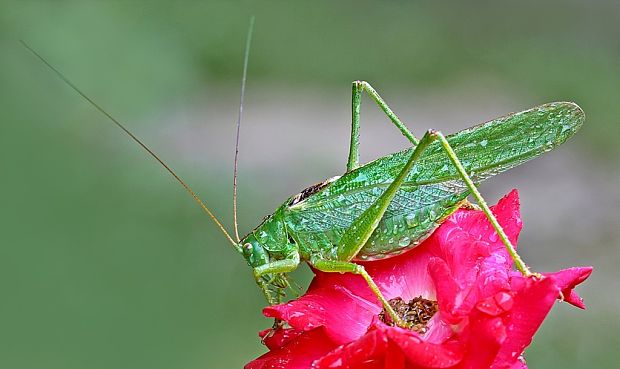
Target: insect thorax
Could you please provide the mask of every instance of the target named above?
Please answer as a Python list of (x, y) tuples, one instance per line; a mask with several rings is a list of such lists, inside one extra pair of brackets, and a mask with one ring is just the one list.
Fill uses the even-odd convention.
[(264, 219), (262, 223), (241, 240), (242, 252), (249, 265), (255, 268), (278, 260), (283, 260), (288, 258), (297, 251), (296, 246), (289, 241), (284, 222), (282, 212), (282, 207), (275, 212)]
[(288, 201), (288, 206), (292, 206), (297, 204), (311, 196), (320, 191), (341, 177), (342, 176), (334, 176), (314, 185), (310, 186), (303, 190), (298, 194), (294, 196)]

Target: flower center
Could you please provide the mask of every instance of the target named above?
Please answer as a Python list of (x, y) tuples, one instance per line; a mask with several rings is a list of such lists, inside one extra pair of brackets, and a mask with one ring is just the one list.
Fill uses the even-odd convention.
[[(395, 311), (407, 324), (411, 330), (423, 334), (427, 331), (427, 324), (438, 310), (438, 306), (437, 301), (425, 299), (421, 296), (418, 296), (406, 303), (401, 297), (394, 298), (388, 301), (391, 306)], [(384, 308), (379, 315), (379, 319), (383, 322), (391, 326), (395, 325), (390, 317), (386, 312)]]

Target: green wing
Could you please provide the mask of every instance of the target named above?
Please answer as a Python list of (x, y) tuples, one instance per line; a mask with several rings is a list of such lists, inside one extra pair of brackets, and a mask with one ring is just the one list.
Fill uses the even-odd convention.
[[(540, 155), (563, 143), (581, 127), (585, 117), (583, 112), (575, 103), (560, 102), (542, 105), (519, 113), (512, 114), (464, 130), (446, 137), (473, 180), (477, 183)], [(452, 213), (470, 193), (438, 142), (436, 140), (423, 154), (388, 208), (378, 227), (357, 257), (365, 259), (374, 259), (400, 252), (415, 245), (429, 235), (440, 223), (443, 218)], [(404, 150), (378, 159), (346, 174), (314, 194), (289, 207), (286, 212), (287, 226), (303, 251), (310, 253), (330, 253), (351, 223), (381, 195), (400, 171), (410, 156), (413, 148)]]

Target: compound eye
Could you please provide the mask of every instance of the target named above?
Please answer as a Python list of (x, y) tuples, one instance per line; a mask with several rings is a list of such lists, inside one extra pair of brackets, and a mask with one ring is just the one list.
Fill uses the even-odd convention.
[(253, 247), (251, 243), (247, 243), (243, 245), (244, 250), (247, 252), (251, 252), (253, 249)]

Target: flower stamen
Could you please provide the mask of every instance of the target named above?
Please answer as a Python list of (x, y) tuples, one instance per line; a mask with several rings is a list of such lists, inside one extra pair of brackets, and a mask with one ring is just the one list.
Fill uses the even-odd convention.
[[(403, 320), (408, 325), (409, 329), (418, 333), (423, 334), (428, 330), (427, 325), (431, 318), (435, 315), (438, 310), (438, 306), (437, 301), (426, 299), (419, 295), (408, 302), (406, 302), (400, 297), (394, 298), (388, 301), (390, 305), (394, 310)], [(395, 326), (392, 320), (385, 310), (384, 308), (379, 315), (379, 319), (383, 322), (391, 326)]]

